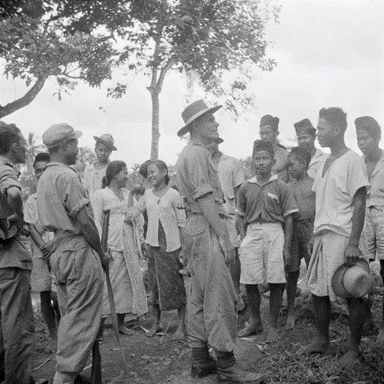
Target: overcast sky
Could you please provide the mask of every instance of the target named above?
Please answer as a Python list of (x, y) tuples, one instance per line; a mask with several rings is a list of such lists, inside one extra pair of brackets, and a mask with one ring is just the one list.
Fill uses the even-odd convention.
[[(356, 117), (366, 115), (374, 116), (383, 128), (384, 104), (383, 90), (384, 0), (306, 1), (281, 0), (282, 7), (278, 24), (268, 27), (268, 39), (272, 42), (267, 55), (277, 61), (277, 67), (271, 72), (262, 73), (253, 83), (252, 87), (257, 98), (257, 109), (236, 123), (223, 110), (217, 113), (220, 134), (225, 140), (221, 147), (224, 153), (239, 158), (245, 158), (251, 154), (253, 141), (258, 137), (258, 128), (261, 116), (268, 114), (280, 117), (280, 130), (282, 138), (295, 138), (293, 124), (307, 116), (316, 127), (319, 108), (339, 105), (348, 115), (347, 144), (357, 151), (354, 123)], [(84, 133), (80, 141), (81, 146), (94, 147), (93, 136), (109, 132), (113, 134), (118, 150), (111, 158), (125, 160), (129, 166), (145, 161), (150, 156), (151, 106), (149, 93), (146, 89), (150, 79), (137, 75), (126, 95), (120, 100), (106, 99), (107, 83), (98, 90), (80, 84), (72, 94), (59, 101), (53, 95), (56, 91), (55, 83), (49, 80), (36, 99), (28, 106), (4, 118), (3, 121), (16, 123), (26, 136), (30, 131), (39, 136), (52, 124), (65, 121)], [(173, 165), (185, 143), (176, 136), (176, 132), (183, 124), (181, 113), (185, 106), (184, 95), (186, 90), (184, 81), (176, 75), (171, 75), (166, 78), (163, 91), (160, 96), (161, 118), (160, 158)], [(2, 76), (0, 86), (0, 104), (3, 105), (24, 94), (25, 89), (21, 83), (7, 80)], [(98, 108), (103, 107), (105, 112)]]

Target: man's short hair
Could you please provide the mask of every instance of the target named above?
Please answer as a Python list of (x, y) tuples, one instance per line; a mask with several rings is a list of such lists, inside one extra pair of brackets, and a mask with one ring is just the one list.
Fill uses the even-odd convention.
[(311, 154), (309, 150), (303, 146), (299, 146), (291, 149), (289, 155), (295, 156), (298, 160), (304, 163), (306, 167), (306, 169), (308, 169), (311, 159)]
[(324, 119), (330, 124), (334, 127), (338, 127), (341, 128), (343, 133), (344, 133), (347, 127), (347, 114), (340, 108), (336, 107), (333, 107), (329, 108), (322, 108), (319, 112), (319, 118), (323, 118)]
[(1, 121), (0, 128), (0, 155), (4, 155), (8, 153), (12, 144), (15, 143), (19, 143), (22, 137), (21, 132), (16, 126), (17, 125), (12, 124), (8, 125), (2, 122)]
[(33, 166), (35, 166), (36, 163), (41, 162), (45, 162), (49, 163), (50, 161), (50, 155), (49, 153), (41, 152), (42, 153), (38, 153), (35, 157)]

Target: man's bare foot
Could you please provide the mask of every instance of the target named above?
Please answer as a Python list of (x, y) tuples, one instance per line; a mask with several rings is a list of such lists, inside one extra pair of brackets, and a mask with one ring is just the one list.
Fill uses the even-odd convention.
[(290, 313), (287, 317), (287, 319), (285, 327), (286, 330), (292, 330), (294, 328), (296, 320), (296, 313)]
[(247, 337), (249, 336), (258, 334), (263, 332), (263, 328), (261, 324), (262, 323), (257, 323), (251, 322), (249, 325), (238, 332), (238, 337)]
[(329, 342), (324, 342), (320, 340), (316, 340), (315, 342), (305, 347), (300, 348), (297, 352), (298, 355), (307, 355), (314, 354), (318, 353), (321, 354), (325, 353), (328, 349), (329, 345)]
[(267, 334), (266, 340), (267, 344), (269, 342), (274, 342), (278, 340), (279, 338), (279, 334), (278, 336), (277, 330), (276, 328), (270, 327)]
[(381, 345), (384, 345), (384, 329), (381, 329), (377, 337), (376, 342)]
[(151, 337), (155, 336), (156, 333), (160, 331), (161, 331), (161, 327), (157, 324), (153, 324), (153, 325), (149, 331), (148, 330), (147, 337)]
[(132, 336), (134, 333), (134, 331), (124, 326), (125, 325), (120, 325), (119, 328), (119, 333), (129, 336)]
[(340, 365), (345, 367), (350, 366), (350, 367), (355, 366), (360, 362), (360, 357), (361, 355), (359, 351), (349, 350), (340, 358), (340, 359), (338, 362)]
[(185, 329), (186, 328), (180, 325), (179, 325), (177, 329), (173, 335), (172, 338), (176, 340), (180, 340), (184, 339), (186, 335)]

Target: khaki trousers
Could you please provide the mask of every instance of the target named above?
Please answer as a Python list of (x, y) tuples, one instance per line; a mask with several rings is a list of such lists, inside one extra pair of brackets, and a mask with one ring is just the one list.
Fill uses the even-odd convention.
[(60, 244), (50, 259), (52, 269), (56, 277), (58, 285), (57, 291), (61, 317), (58, 330), (58, 342), (56, 359), (57, 363), (54, 384), (72, 384), (77, 376), (84, 368), (99, 330), (101, 321), (103, 289), (102, 267), (98, 256), (91, 248), (82, 236), (60, 239)]
[(4, 268), (0, 270), (0, 320), (1, 326), (0, 333), (1, 355), (2, 353), (4, 367), (5, 379), (2, 383), (9, 384), (30, 384), (32, 375), (34, 346), (34, 320), (30, 288), (30, 271), (17, 268)]
[(224, 254), (217, 235), (202, 215), (192, 215), (187, 221), (184, 229), (189, 239), (189, 262), (191, 273), (190, 297), (188, 309), (188, 329), (189, 343), (192, 348), (203, 346), (207, 344), (219, 351), (229, 352), (234, 351), (236, 340), (237, 317), (235, 307), (236, 294), (229, 270), (225, 263)]

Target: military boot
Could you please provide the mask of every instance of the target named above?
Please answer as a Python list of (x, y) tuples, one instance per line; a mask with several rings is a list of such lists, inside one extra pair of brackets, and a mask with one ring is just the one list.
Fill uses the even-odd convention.
[(245, 371), (236, 361), (233, 352), (216, 352), (217, 358), (217, 378), (219, 383), (232, 384), (257, 384), (262, 383), (265, 377), (261, 374)]
[(216, 373), (217, 366), (216, 361), (211, 358), (209, 354), (208, 348), (209, 347), (205, 346), (200, 348), (192, 348), (192, 357), (191, 378), (202, 378), (210, 374)]

